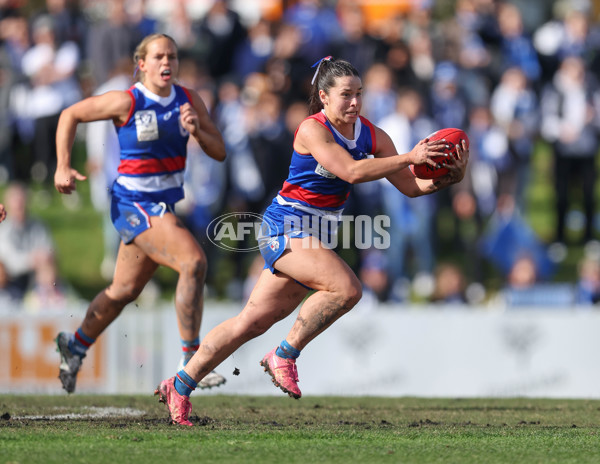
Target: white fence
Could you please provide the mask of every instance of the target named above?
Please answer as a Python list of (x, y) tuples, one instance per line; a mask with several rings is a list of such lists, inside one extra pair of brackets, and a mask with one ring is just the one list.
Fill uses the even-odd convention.
[[(461, 307), (451, 308), (382, 306), (370, 309), (359, 307), (338, 321), (304, 350), (297, 363), (303, 395), (344, 395), (454, 397), (511, 397), (600, 398), (600, 336), (600, 311), (578, 309), (526, 309), (498, 312), (483, 308)], [(180, 354), (180, 344), (174, 309), (169, 305), (153, 310), (145, 310), (131, 304), (92, 348), (84, 362), (78, 383), (78, 393), (151, 393), (160, 380), (174, 375)], [(0, 393), (62, 393), (57, 377), (59, 358), (53, 339), (60, 330), (76, 330), (86, 308), (76, 307), (58, 315), (32, 315), (11, 310), (0, 315)], [(217, 370), (228, 378), (226, 386), (204, 394), (232, 394), (277, 395), (282, 393), (273, 386), (259, 364), (263, 356), (284, 338), (293, 321), (291, 316), (260, 337), (247, 343), (225, 361)], [(240, 305), (206, 303), (202, 334), (239, 311)], [(232, 375), (235, 368), (240, 375)]]

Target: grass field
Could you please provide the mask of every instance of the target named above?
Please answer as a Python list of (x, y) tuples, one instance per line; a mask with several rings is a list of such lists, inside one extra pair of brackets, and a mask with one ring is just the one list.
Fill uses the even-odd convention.
[(531, 399), (445, 399), (305, 397), (298, 401), (284, 397), (205, 396), (200, 393), (193, 396), (192, 428), (170, 425), (163, 405), (150, 396), (18, 396), (0, 395), (0, 463), (144, 463), (167, 462), (229, 463), (507, 463), (600, 463), (600, 401)]

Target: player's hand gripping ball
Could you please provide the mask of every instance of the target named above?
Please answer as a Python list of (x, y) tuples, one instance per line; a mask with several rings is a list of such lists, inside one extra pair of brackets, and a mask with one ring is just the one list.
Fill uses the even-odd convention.
[(461, 144), (462, 140), (466, 140), (467, 148), (469, 147), (469, 139), (467, 135), (463, 130), (455, 128), (446, 128), (437, 131), (427, 137), (430, 141), (445, 140), (449, 147), (439, 156), (431, 159), (437, 162), (440, 167), (435, 167), (428, 164), (414, 165), (410, 165), (410, 169), (416, 177), (423, 179), (434, 179), (446, 175), (448, 172), (446, 165), (450, 163), (449, 154), (457, 158), (456, 145)]

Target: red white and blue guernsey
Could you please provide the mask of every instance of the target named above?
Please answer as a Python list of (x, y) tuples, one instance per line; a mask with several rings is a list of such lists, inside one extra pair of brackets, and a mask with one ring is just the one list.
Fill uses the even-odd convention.
[(191, 103), (191, 97), (188, 90), (177, 85), (172, 86), (169, 97), (161, 97), (149, 91), (142, 83), (138, 82), (127, 90), (133, 102), (126, 122), (116, 127), (120, 148), (120, 164), (118, 168), (118, 176), (112, 186), (112, 198), (111, 217), (116, 228), (124, 242), (128, 243), (150, 226), (149, 216), (163, 215), (166, 209), (172, 210), (174, 204), (184, 197), (183, 185), (186, 160), (186, 150), (189, 134), (180, 124), (180, 106), (187, 102)]
[[(273, 264), (281, 255), (287, 246), (290, 237), (302, 237), (314, 234), (314, 226), (307, 230), (307, 219), (316, 219), (321, 225), (323, 220), (337, 223), (340, 219), (352, 186), (349, 182), (339, 178), (325, 169), (310, 153), (299, 153), (293, 150), (288, 177), (279, 192), (265, 212), (260, 241), (260, 248), (266, 263), (265, 267), (274, 272)], [(337, 143), (344, 148), (356, 160), (365, 159), (375, 152), (376, 146), (375, 129), (371, 122), (361, 116), (354, 125), (354, 137), (351, 141), (340, 134), (321, 111), (307, 118), (317, 121), (330, 131)]]

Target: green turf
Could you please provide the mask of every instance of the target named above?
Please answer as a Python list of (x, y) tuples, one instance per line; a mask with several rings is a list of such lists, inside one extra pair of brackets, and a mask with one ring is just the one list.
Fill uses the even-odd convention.
[[(284, 397), (207, 396), (193, 395), (192, 428), (168, 425), (166, 410), (151, 397), (109, 396), (18, 396), (0, 395), (0, 463), (114, 463), (192, 462), (209, 463), (439, 463), (600, 463), (600, 401), (524, 399), (451, 399), (307, 397), (297, 401)], [(143, 412), (140, 417), (82, 418), (60, 419), (60, 415), (93, 412), (105, 407), (118, 407)]]

